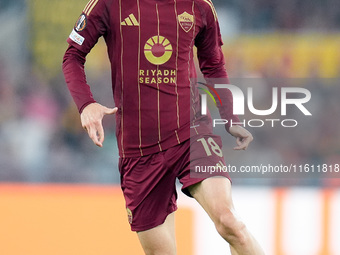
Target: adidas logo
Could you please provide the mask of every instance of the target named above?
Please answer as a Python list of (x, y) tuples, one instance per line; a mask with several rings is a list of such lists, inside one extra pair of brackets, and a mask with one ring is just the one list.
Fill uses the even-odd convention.
[(126, 18), (125, 19), (125, 20), (121, 22), (121, 25), (124, 26), (139, 26), (139, 24), (137, 20), (134, 15), (135, 14), (131, 14)]

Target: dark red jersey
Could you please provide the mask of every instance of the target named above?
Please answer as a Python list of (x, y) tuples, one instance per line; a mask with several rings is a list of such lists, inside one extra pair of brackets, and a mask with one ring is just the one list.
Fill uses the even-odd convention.
[[(200, 116), (199, 92), (195, 83), (196, 75), (194, 60), (194, 46), (196, 46), (201, 70), (206, 78), (228, 78), (224, 65), (224, 59), (221, 49), (222, 42), (215, 9), (209, 0), (91, 0), (84, 9), (68, 39), (70, 46), (65, 54), (63, 68), (67, 84), (80, 112), (90, 103), (95, 102), (89, 87), (86, 83), (84, 71), (85, 57), (97, 42), (99, 37), (103, 36), (107, 45), (109, 58), (111, 63), (113, 92), (115, 104), (119, 109), (116, 115), (117, 125), (116, 133), (120, 156), (125, 157), (133, 157), (151, 154), (170, 148), (190, 138), (190, 131), (197, 133), (211, 131), (211, 120), (209, 116)], [(237, 117), (232, 114), (232, 100), (231, 93), (225, 90), (220, 95), (223, 104), (219, 106), (221, 117), (228, 120), (238, 121)]]

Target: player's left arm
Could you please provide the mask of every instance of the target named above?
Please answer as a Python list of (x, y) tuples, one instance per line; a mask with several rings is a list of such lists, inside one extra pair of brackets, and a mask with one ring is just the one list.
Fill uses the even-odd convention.
[[(211, 2), (205, 5), (205, 11), (202, 16), (202, 20), (204, 20), (205, 25), (201, 30), (195, 40), (195, 44), (197, 48), (197, 54), (200, 68), (208, 84), (212, 85), (217, 83), (220, 84), (230, 84), (229, 78), (226, 70), (224, 57), (221, 46), (223, 45), (218, 21), (216, 12)], [(231, 91), (228, 89), (216, 89), (216, 91), (220, 96), (222, 104), (216, 98), (217, 105), (221, 118), (226, 120), (229, 122), (224, 126), (228, 132), (236, 138), (237, 146), (233, 148), (236, 150), (246, 150), (253, 138), (250, 132), (241, 126), (237, 125), (232, 125), (230, 124), (239, 122), (238, 116), (233, 114), (233, 99)], [(213, 93), (212, 93), (215, 97), (217, 96)]]

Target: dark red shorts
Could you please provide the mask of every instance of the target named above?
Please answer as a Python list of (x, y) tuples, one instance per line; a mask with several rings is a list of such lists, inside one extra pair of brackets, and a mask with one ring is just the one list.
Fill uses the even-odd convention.
[[(132, 231), (144, 231), (155, 227), (163, 223), (168, 215), (177, 209), (176, 198), (177, 200), (176, 183), (177, 177), (183, 185), (182, 190), (186, 195), (191, 196), (187, 188), (192, 185), (212, 176), (212, 175), (205, 173), (198, 175), (194, 171), (196, 166), (213, 166), (220, 164), (225, 164), (221, 149), (222, 145), (220, 137), (215, 135), (207, 135), (205, 136), (198, 136), (186, 141), (181, 144), (161, 152), (141, 157), (131, 158), (120, 158), (119, 164), (119, 168), (121, 176), (121, 187), (124, 194), (129, 221)], [(228, 172), (220, 172), (217, 176), (224, 176), (230, 179)]]

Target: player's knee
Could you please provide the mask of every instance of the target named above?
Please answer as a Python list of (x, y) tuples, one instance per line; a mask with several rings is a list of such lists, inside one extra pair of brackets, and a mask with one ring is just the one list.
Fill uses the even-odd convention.
[(216, 222), (215, 220), (215, 225), (217, 230), (222, 237), (231, 244), (245, 245), (247, 241), (247, 231), (245, 226), (243, 222), (238, 219), (235, 215), (232, 210), (228, 209), (229, 210), (226, 210), (218, 216)]

